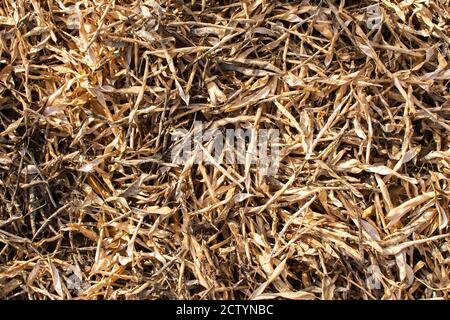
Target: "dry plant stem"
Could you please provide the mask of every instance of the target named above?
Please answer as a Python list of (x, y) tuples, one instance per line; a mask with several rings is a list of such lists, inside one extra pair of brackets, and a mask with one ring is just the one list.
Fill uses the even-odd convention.
[[(391, 0), (337, 1), (216, 1), (104, 0), (88, 1), (0, 0), (0, 299), (449, 299), (450, 243), (449, 231), (450, 181), (450, 33), (448, 0), (412, 1)], [(226, 134), (228, 130), (255, 130), (243, 139), (242, 163), (221, 161), (214, 152), (214, 138), (196, 139), (195, 122), (200, 120), (204, 129)], [(279, 162), (275, 173), (261, 171), (262, 158), (255, 160), (262, 130), (278, 133)], [(183, 142), (195, 138), (197, 147), (189, 160), (179, 163), (171, 156)], [(182, 142), (173, 138), (180, 129), (184, 131)], [(237, 146), (226, 140), (225, 147), (231, 150)]]

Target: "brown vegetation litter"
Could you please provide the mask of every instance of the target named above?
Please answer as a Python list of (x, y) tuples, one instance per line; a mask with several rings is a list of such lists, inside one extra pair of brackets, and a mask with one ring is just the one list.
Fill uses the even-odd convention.
[[(450, 185), (449, 0), (305, 1), (45, 0), (1, 0), (0, 5), (0, 298), (9, 299), (396, 299), (448, 298), (450, 265), (449, 216)], [(277, 175), (263, 176), (254, 166), (207, 163), (178, 165), (171, 162), (172, 134), (177, 128), (191, 130), (195, 119), (220, 128), (255, 128), (278, 129), (281, 137), (281, 162)], [(372, 27), (372, 8), (379, 8), (381, 25)]]

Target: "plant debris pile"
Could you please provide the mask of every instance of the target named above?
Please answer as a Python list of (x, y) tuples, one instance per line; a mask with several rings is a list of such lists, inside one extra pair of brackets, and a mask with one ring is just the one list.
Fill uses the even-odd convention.
[[(450, 57), (449, 0), (318, 1), (110, 0), (2, 0), (0, 4), (0, 297), (6, 299), (394, 299), (448, 298), (450, 283), (449, 201), (450, 197)], [(192, 133), (195, 120), (224, 132), (228, 129), (278, 129), (280, 160), (277, 174), (263, 174), (251, 160), (241, 164), (214, 161), (174, 162), (171, 156), (176, 145), (172, 134), (180, 129)], [(200, 142), (205, 155), (212, 141)], [(256, 141), (251, 136), (245, 143), (249, 150)]]

